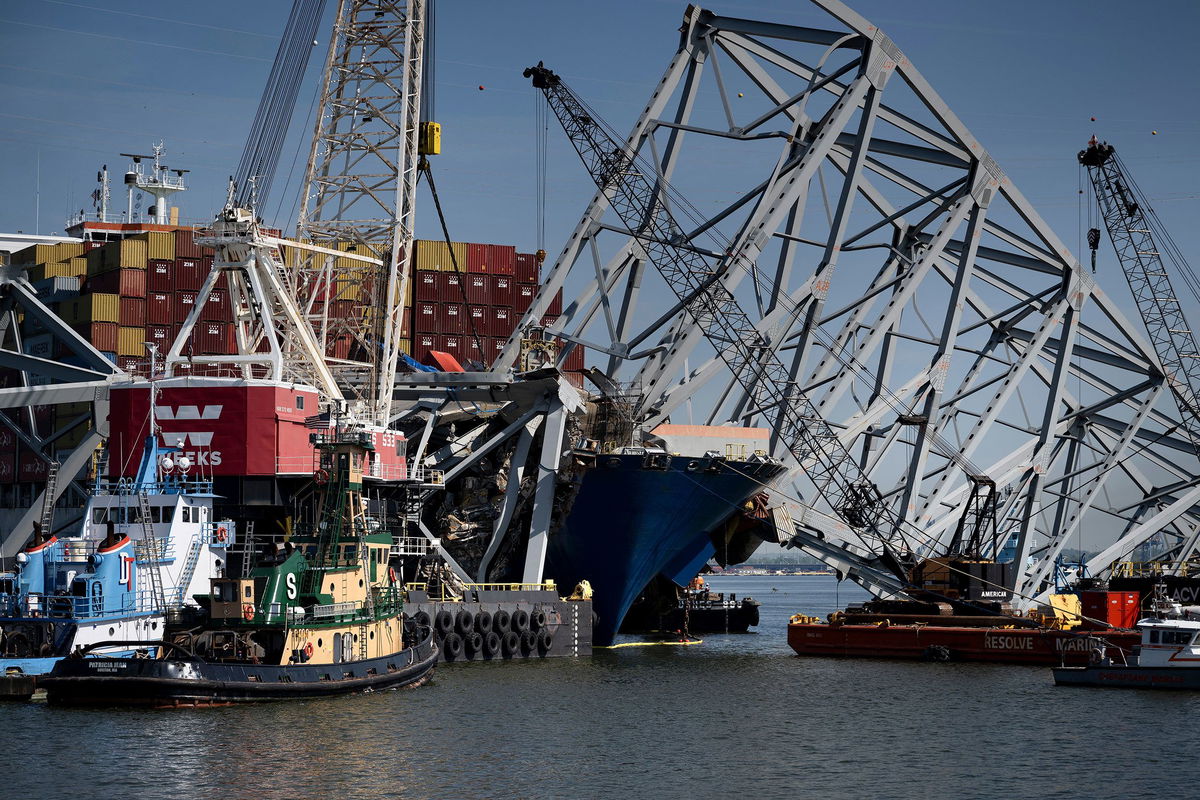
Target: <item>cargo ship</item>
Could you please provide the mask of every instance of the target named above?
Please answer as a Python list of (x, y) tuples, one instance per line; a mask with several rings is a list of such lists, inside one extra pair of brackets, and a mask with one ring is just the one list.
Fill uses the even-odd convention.
[[(660, 575), (680, 586), (687, 586), (717, 550), (713, 536), (744, 504), (786, 471), (781, 463), (761, 453), (731, 458), (715, 449), (678, 455), (663, 447), (626, 448), (600, 457), (586, 474), (562, 527), (549, 538), (548, 569), (565, 584), (588, 580), (595, 589), (596, 627), (594, 633), (596, 644), (611, 645), (630, 608), (655, 577)], [(734, 437), (740, 433), (757, 430), (714, 427), (703, 431), (708, 437)], [(683, 426), (694, 436), (700, 426)], [(660, 426), (656, 434), (674, 439)]]

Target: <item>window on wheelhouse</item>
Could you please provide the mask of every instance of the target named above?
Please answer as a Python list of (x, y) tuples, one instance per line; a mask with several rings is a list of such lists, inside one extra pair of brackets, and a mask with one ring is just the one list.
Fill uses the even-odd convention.
[(1150, 636), (1149, 640), (1151, 644), (1158, 644), (1160, 640), (1160, 632), (1156, 629), (1152, 629), (1150, 632)]

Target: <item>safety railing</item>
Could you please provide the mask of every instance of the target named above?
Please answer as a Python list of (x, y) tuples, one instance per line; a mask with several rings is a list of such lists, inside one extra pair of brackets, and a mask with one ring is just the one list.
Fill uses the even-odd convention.
[(361, 606), (358, 602), (340, 602), (338, 603), (315, 605), (312, 609), (312, 614), (315, 619), (325, 619), (348, 616), (356, 616)]
[(399, 481), (408, 479), (409, 473), (405, 464), (383, 464), (376, 460), (372, 460), (368, 468), (363, 474), (367, 477), (383, 480)]
[(1133, 578), (1156, 577), (1162, 576), (1173, 565), (1157, 561), (1143, 562), (1126, 561), (1114, 563), (1111, 573), (1112, 577)]
[(314, 453), (309, 455), (289, 455), (276, 457), (276, 474), (310, 474), (316, 472), (318, 463)]

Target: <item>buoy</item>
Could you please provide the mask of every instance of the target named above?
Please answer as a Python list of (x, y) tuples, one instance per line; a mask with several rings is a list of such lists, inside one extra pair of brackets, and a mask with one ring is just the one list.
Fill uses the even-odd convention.
[(1157, 131), (1156, 130), (1152, 130), (1154, 131), (1151, 131), (1152, 135), (1157, 135)]
[(307, 642), (304, 647), (304, 653), (306, 660), (312, 658), (314, 650), (313, 644), (311, 642)]
[(744, 94), (740, 92), (739, 92), (737, 96), (740, 98), (744, 97)]
[(253, 605), (248, 603), (243, 605), (242, 612), (243, 618), (247, 621), (252, 620), (255, 615), (255, 609)]
[(395, 584), (397, 581), (397, 576), (393, 567), (388, 567), (388, 573), (389, 579), (392, 584)]
[(479, 85), (478, 88), (479, 91), (481, 91), (485, 90), (485, 86), (483, 85)]
[(219, 526), (216, 531), (216, 538), (218, 542), (225, 542), (227, 539), (227, 532), (225, 526)]
[(1098, 119), (1094, 116), (1093, 116), (1089, 119), (1094, 122)]
[(318, 484), (326, 484), (329, 480), (329, 472), (323, 468), (315, 471), (314, 476), (314, 481)]

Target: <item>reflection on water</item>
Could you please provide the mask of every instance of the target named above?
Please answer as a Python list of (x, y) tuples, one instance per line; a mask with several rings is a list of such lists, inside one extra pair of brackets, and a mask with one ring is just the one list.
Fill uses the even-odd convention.
[(440, 668), (432, 683), (422, 688), (327, 700), (221, 709), (162, 711), (76, 711), (35, 704), (3, 706), (5, 783), (0, 798), (177, 797), (279, 798), (713, 797), (725, 790), (760, 797), (884, 798), (941, 796), (957, 798), (1192, 796), (1190, 770), (1162, 767), (1190, 763), (1200, 695), (1054, 688), (1048, 668), (796, 658), (785, 644), (786, 621), (793, 612), (823, 615), (863, 596), (861, 590), (826, 577), (753, 576), (711, 578), (714, 590), (753, 596), (764, 604), (757, 633), (706, 637), (702, 646), (627, 648), (600, 652), (591, 659), (460, 665)]

